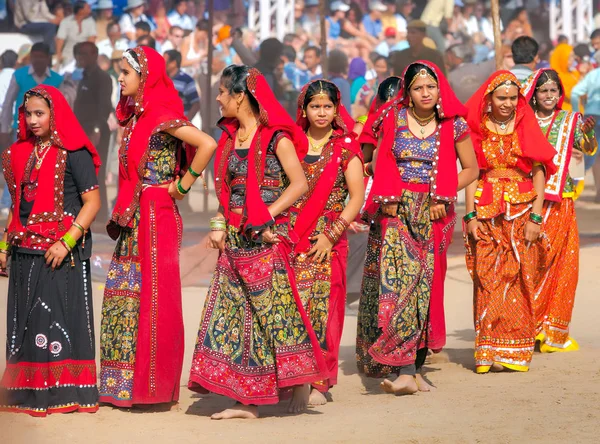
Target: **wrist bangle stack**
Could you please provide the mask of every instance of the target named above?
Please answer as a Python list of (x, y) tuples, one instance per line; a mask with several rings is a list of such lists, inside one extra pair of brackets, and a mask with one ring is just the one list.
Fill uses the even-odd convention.
[(371, 163), (369, 162), (364, 164), (363, 171), (364, 177), (372, 177), (373, 175), (373, 173), (371, 167)]
[(10, 255), (10, 246), (8, 242), (4, 241), (0, 241), (0, 253), (8, 255)]
[(191, 187), (187, 189), (187, 190), (182, 187), (181, 183), (181, 179), (179, 179), (176, 184), (176, 188), (178, 193), (183, 196), (184, 196), (190, 191)]
[(332, 244), (336, 244), (339, 239), (344, 233), (348, 228), (350, 224), (340, 215), (331, 225), (328, 229), (326, 229), (323, 233)]
[(530, 221), (538, 225), (542, 225), (543, 219), (543, 218), (541, 215), (531, 212), (529, 216)]
[(477, 217), (477, 213), (476, 211), (472, 211), (468, 213), (463, 217), (464, 224), (469, 222)]
[(224, 218), (218, 217), (212, 217), (210, 221), (210, 227), (211, 231), (226, 231), (227, 226), (226, 221)]
[(69, 252), (76, 246), (76, 241), (68, 232), (64, 234), (60, 240), (67, 248)]
[(197, 178), (201, 176), (201, 173), (199, 173), (195, 172), (191, 166), (188, 168), (188, 172), (195, 178)]

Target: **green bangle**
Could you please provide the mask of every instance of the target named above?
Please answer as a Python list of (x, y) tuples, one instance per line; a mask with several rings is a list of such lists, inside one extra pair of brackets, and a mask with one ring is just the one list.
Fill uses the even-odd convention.
[(543, 220), (542, 216), (538, 214), (534, 213), (530, 213), (529, 217), (532, 222), (538, 224), (542, 224)]
[(201, 174), (194, 171), (191, 166), (188, 168), (188, 172), (195, 178), (201, 177), (200, 176)]
[(477, 212), (475, 211), (471, 211), (464, 216), (463, 219), (464, 222), (467, 223), (476, 218), (477, 216)]
[(186, 190), (183, 188), (181, 184), (181, 180), (178, 180), (176, 186), (178, 191), (181, 195), (185, 195), (190, 191), (191, 187)]
[(362, 116), (357, 117), (355, 121), (356, 123), (365, 124), (367, 120), (367, 116), (366, 115), (362, 115)]
[(10, 248), (10, 244), (8, 242), (4, 241), (0, 241), (0, 249), (3, 250), (9, 250)]
[(62, 238), (71, 249), (73, 249), (76, 245), (76, 241), (69, 233), (65, 233)]

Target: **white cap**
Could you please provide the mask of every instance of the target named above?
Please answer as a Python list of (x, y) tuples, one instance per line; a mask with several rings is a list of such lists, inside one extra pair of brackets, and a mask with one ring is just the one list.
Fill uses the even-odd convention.
[(346, 12), (350, 10), (350, 6), (341, 1), (335, 1), (331, 4), (330, 8), (332, 12), (339, 11)]
[(386, 12), (388, 8), (387, 7), (385, 4), (380, 1), (374, 1), (369, 4), (369, 9), (373, 11)]

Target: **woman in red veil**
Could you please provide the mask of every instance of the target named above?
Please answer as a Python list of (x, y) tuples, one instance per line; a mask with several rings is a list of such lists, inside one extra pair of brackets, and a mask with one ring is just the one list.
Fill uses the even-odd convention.
[(466, 232), (467, 266), (474, 283), (475, 358), (477, 374), (505, 370), (528, 371), (535, 344), (534, 298), (536, 286), (543, 276), (546, 266), (547, 240), (540, 236), (541, 213), (544, 200), (545, 174), (552, 175), (557, 170), (552, 160), (556, 152), (544, 136), (526, 99), (520, 92), (517, 78), (509, 71), (498, 71), (489, 78), (468, 102), (468, 121), (481, 174), (479, 181), (468, 187), (466, 194), (466, 215), (464, 219)]
[(178, 398), (183, 359), (184, 344), (179, 255), (183, 226), (175, 201), (183, 198), (210, 160), (216, 148), (216, 142), (191, 124), (183, 113), (183, 103), (166, 72), (164, 58), (149, 47), (138, 47), (124, 53), (121, 63), (122, 71), (119, 77), (121, 96), (116, 113), (120, 123), (125, 128), (119, 153), (119, 189), (115, 207), (107, 228), (109, 234), (117, 243), (106, 281), (102, 311), (101, 346), (100, 401), (120, 407), (130, 407), (134, 405), (176, 402)]
[(61, 93), (53, 87), (42, 85), (29, 90), (19, 111), (18, 141), (2, 154), (3, 170), (13, 203), (0, 246), (0, 266), (5, 270), (8, 255), (12, 255), (9, 283), (7, 323), (7, 364), (0, 386), (0, 410), (28, 413), (33, 416), (45, 416), (52, 413), (81, 412), (95, 412), (98, 408), (98, 393), (96, 381), (95, 346), (90, 261), (92, 242), (89, 228), (100, 208), (97, 174), (100, 163), (100, 158)]
[(328, 401), (324, 395), (337, 381), (339, 349), (345, 314), (346, 286), (346, 273), (348, 254), (347, 227), (357, 217), (364, 200), (364, 189), (361, 151), (352, 131), (353, 122), (342, 103), (339, 90), (334, 84), (325, 80), (317, 80), (304, 87), (298, 99), (297, 124), (308, 137), (309, 149), (301, 163), (308, 181), (308, 190), (295, 205), (292, 215), (294, 232), (299, 238), (294, 266), (299, 293), (315, 332), (327, 366), (327, 379), (313, 383), (309, 404), (314, 405), (324, 404)]
[(291, 261), (293, 245), (298, 239), (289, 230), (289, 208), (309, 189), (299, 159), (306, 155), (307, 139), (277, 101), (262, 74), (254, 68), (232, 65), (224, 70), (217, 98), (223, 117), (219, 125), (224, 131), (219, 143), (215, 165), (215, 186), (220, 205), (217, 216), (212, 219), (209, 246), (221, 250), (209, 290), (193, 356), (189, 388), (204, 393), (211, 391), (231, 398), (237, 402), (234, 407), (213, 415), (213, 419), (258, 418), (258, 405), (275, 404), (293, 388), (293, 395), (289, 410), (294, 413), (303, 410), (308, 402), (310, 384), (324, 379), (325, 363), (296, 287)]
[[(395, 381), (384, 380), (382, 387), (387, 393), (406, 394), (430, 390), (430, 386), (419, 373), (429, 349), (437, 353), (446, 343), (443, 305), (443, 290), (446, 267), (446, 251), (451, 240), (455, 220), (454, 205), (458, 191), (476, 179), (478, 171), (465, 119), (466, 110), (454, 95), (439, 68), (429, 62), (420, 61), (409, 65), (403, 76), (403, 91), (398, 98), (382, 107), (373, 121), (372, 134), (377, 136), (378, 145), (373, 162), (374, 180), (366, 203), (365, 214), (373, 232), (369, 236), (380, 245), (368, 250), (364, 277), (358, 316), (357, 355), (359, 372), (371, 377), (384, 377), (392, 373), (400, 375)], [(457, 172), (457, 158), (461, 161), (464, 170)]]

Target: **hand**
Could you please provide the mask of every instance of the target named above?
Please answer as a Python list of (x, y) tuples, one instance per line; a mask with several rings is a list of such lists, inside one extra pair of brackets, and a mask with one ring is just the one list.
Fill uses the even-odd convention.
[(221, 252), (223, 252), (225, 247), (226, 231), (211, 231), (208, 237), (207, 244), (207, 248), (213, 249), (217, 249)]
[(0, 271), (5, 271), (7, 267), (8, 255), (4, 253), (0, 253)]
[(325, 260), (329, 260), (331, 257), (331, 252), (333, 245), (329, 239), (323, 234), (319, 234), (310, 238), (311, 241), (316, 241), (316, 242), (311, 249), (307, 254), (308, 257), (314, 255), (313, 260), (314, 262), (321, 263)]
[(534, 242), (538, 240), (541, 230), (541, 226), (530, 221), (525, 225), (524, 232), (524, 236), (526, 241), (530, 242)]
[(266, 229), (262, 231), (261, 235), (263, 243), (271, 244), (275, 244), (280, 242), (279, 238), (278, 240), (278, 235), (269, 228), (266, 228)]
[(586, 118), (583, 124), (582, 129), (583, 133), (588, 133), (594, 129), (596, 124), (595, 118), (590, 116)]
[(176, 178), (175, 180), (170, 183), (168, 188), (168, 192), (171, 197), (176, 200), (181, 200), (186, 196), (179, 193), (176, 183), (181, 179), (180, 178)]
[(398, 213), (398, 203), (394, 202), (395, 203), (383, 204), (382, 203), (381, 210), (384, 215), (386, 215), (392, 217), (396, 217)]
[(582, 162), (584, 158), (584, 156), (582, 152), (576, 149), (573, 149), (572, 153), (572, 157), (575, 161), (578, 164)]
[(65, 258), (69, 252), (63, 244), (59, 241), (53, 244), (46, 252), (44, 256), (46, 260), (46, 265), (51, 265), (53, 270), (60, 266)]
[(467, 224), (466, 226), (467, 234), (472, 237), (475, 242), (479, 241), (480, 239), (479, 235), (480, 233), (484, 233), (483, 228), (483, 224), (475, 218), (476, 219), (471, 219)]
[(100, 132), (93, 132), (90, 136), (89, 138), (91, 143), (96, 147), (99, 145), (100, 141)]
[(445, 218), (447, 214), (446, 211), (446, 205), (443, 203), (434, 203), (434, 204), (430, 206), (430, 218), (432, 221), (440, 219)]

